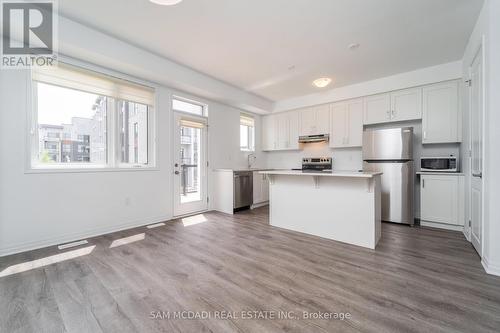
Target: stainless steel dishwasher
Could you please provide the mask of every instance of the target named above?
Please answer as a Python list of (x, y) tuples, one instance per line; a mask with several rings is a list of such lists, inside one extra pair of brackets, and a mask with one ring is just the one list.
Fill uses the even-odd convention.
[(234, 171), (234, 189), (233, 210), (239, 210), (248, 208), (252, 205), (253, 201), (253, 171)]

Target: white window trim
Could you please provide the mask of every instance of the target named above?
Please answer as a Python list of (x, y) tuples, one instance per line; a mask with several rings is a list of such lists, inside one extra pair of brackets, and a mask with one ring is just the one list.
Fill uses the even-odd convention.
[(67, 64), (96, 72), (116, 78), (138, 84), (150, 87), (155, 89), (155, 103), (151, 108), (152, 112), (148, 112), (148, 165), (141, 164), (121, 163), (117, 154), (117, 128), (112, 128), (119, 126), (115, 120), (116, 116), (115, 112), (111, 112), (108, 103), (107, 118), (107, 164), (91, 163), (87, 164), (75, 163), (69, 164), (57, 163), (46, 165), (38, 163), (38, 128), (37, 91), (34, 87), (31, 71), (26, 71), (26, 94), (27, 98), (26, 105), (27, 120), (26, 135), (26, 145), (25, 174), (53, 173), (80, 173), (113, 172), (152, 171), (159, 171), (158, 160), (159, 147), (158, 146), (158, 120), (159, 98), (158, 93), (159, 85), (78, 60), (68, 57), (60, 55), (59, 60)]
[[(208, 104), (197, 101), (189, 98), (183, 97), (179, 95), (173, 94), (170, 99), (170, 107), (173, 113), (174, 112), (175, 112), (189, 116), (194, 116), (204, 118), (208, 118)], [(200, 106), (202, 107), (202, 115), (197, 114), (184, 111), (175, 109), (173, 107), (173, 100), (175, 99), (185, 102)]]

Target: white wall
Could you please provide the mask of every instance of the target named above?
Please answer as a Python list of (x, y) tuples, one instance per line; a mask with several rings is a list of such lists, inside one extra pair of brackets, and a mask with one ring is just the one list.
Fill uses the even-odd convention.
[[(497, 128), (500, 123), (500, 25), (498, 18), (500, 11), (500, 0), (486, 0), (466, 49), (463, 60), (463, 69), (464, 77), (468, 77), (469, 68), (484, 35), (485, 42), (483, 46), (485, 61), (485, 102), (484, 153), (483, 180), (484, 201), (483, 230), (483, 265), (489, 273), (500, 275), (500, 211), (497, 206), (500, 201), (500, 174), (497, 169), (500, 164), (500, 151), (498, 147), (500, 143), (500, 133)], [(469, 120), (468, 96), (464, 96), (464, 119)], [(470, 130), (469, 126), (464, 126), (464, 139), (470, 140)], [(469, 186), (471, 177), (467, 176), (467, 186)], [(466, 199), (468, 205), (470, 200), (467, 195)], [(469, 218), (469, 210), (467, 210), (467, 218)]]
[[(195, 99), (208, 105), (210, 142), (209, 153), (210, 168), (222, 167), (235, 168), (246, 166), (246, 154), (239, 151), (239, 109), (174, 90), (161, 85), (157, 91), (159, 103), (155, 109), (158, 114), (158, 170), (142, 170), (107, 172), (63, 173), (25, 174), (27, 120), (29, 95), (27, 71), (18, 70), (0, 70), (0, 256), (8, 254), (61, 243), (104, 233), (170, 219), (173, 213), (172, 121), (171, 98), (173, 94)], [(70, 22), (61, 26), (62, 34), (60, 50), (70, 51), (70, 55), (80, 54), (79, 59), (99, 65), (112, 64), (109, 68), (155, 83), (159, 75), (170, 75), (168, 81), (177, 79), (169, 73), (170, 65), (160, 58), (102, 34)], [(225, 86), (198, 77), (197, 85), (206, 84), (222, 93)], [(181, 83), (191, 82), (192, 77), (177, 77)], [(81, 37), (83, 49), (79, 52), (77, 35)], [(233, 91), (229, 89), (226, 95), (234, 97)], [(260, 117), (256, 115), (256, 123), (260, 125)], [(90, 38), (95, 38), (91, 46), (88, 42)], [(173, 74), (183, 75), (182, 69)], [(257, 161), (263, 163), (262, 156)], [(65, 44), (70, 39), (72, 44)]]
[(419, 86), (449, 80), (457, 79), (462, 77), (462, 61), (456, 61), (439, 65), (398, 74), (373, 80), (333, 89), (313, 94), (292, 98), (285, 100), (276, 102), (274, 108), (274, 112), (279, 112), (289, 110), (296, 109), (313, 105), (317, 105), (366, 96), (396, 90)]

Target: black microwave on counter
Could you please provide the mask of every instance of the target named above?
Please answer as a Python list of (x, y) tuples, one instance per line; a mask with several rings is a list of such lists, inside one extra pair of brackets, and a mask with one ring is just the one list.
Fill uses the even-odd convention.
[(421, 157), (420, 162), (420, 170), (423, 172), (459, 172), (459, 164), (458, 157), (453, 155), (446, 157)]

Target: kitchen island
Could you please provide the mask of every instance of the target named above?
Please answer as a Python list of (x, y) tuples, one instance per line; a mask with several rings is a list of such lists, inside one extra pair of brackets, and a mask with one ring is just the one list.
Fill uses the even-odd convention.
[(368, 248), (374, 249), (381, 236), (381, 201), (380, 178), (381, 172), (365, 172), (345, 171), (323, 172), (308, 172), (288, 170), (260, 171), (268, 177), (270, 185), (270, 225), (318, 236)]

